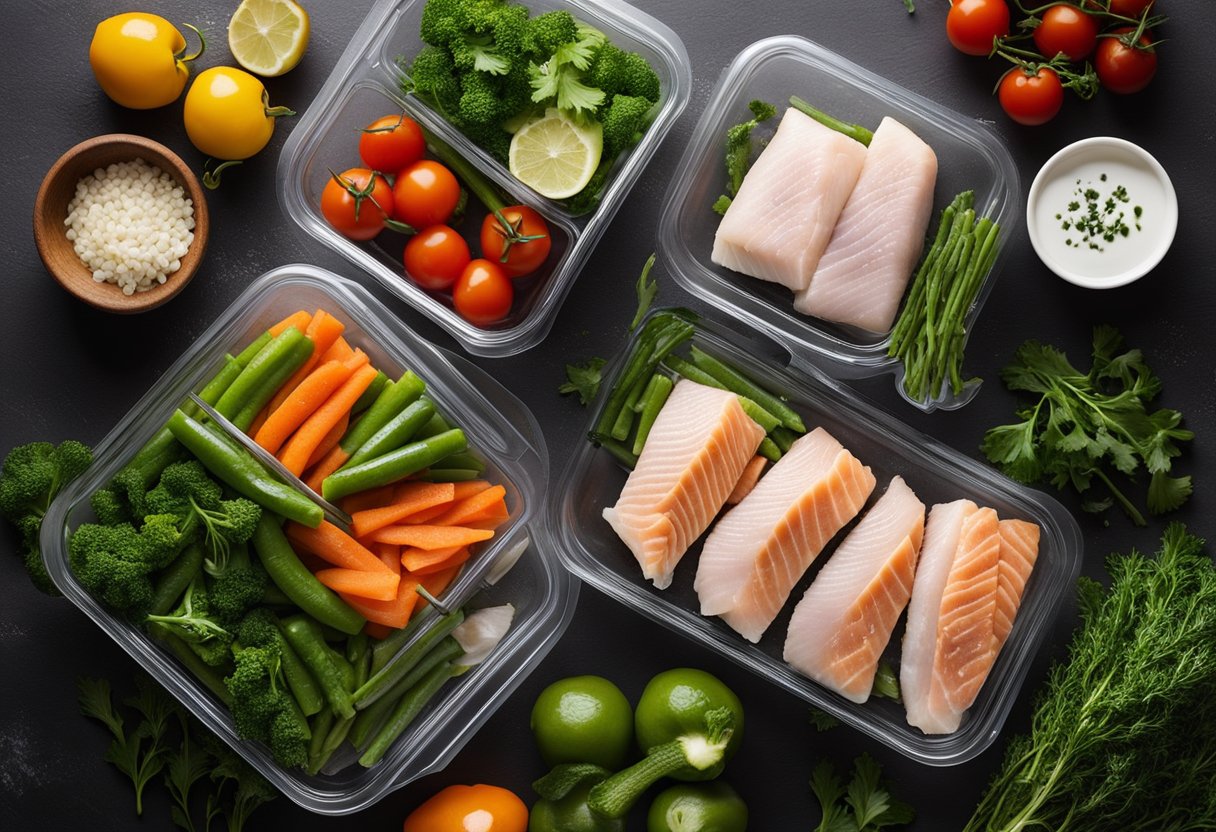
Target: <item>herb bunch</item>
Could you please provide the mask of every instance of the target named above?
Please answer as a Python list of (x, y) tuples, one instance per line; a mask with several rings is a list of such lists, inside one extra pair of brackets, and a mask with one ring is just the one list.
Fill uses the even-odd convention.
[(881, 766), (867, 754), (863, 754), (854, 760), (853, 776), (846, 790), (831, 761), (823, 760), (814, 768), (810, 786), (821, 806), (822, 818), (814, 832), (876, 832), (887, 827), (908, 825), (916, 816), (911, 806), (893, 798), (880, 781)]
[(1116, 501), (1137, 525), (1146, 525), (1144, 516), (1112, 479), (1116, 472), (1131, 477), (1143, 466), (1150, 474), (1146, 505), (1150, 513), (1159, 514), (1179, 508), (1192, 493), (1191, 476), (1170, 477), (1173, 459), (1182, 453), (1178, 443), (1192, 440), (1194, 433), (1181, 427), (1182, 413), (1169, 409), (1148, 409), (1162, 388), (1159, 379), (1152, 373), (1139, 349), (1123, 350), (1123, 338), (1113, 326), (1095, 326), (1091, 367), (1086, 374), (1075, 368), (1061, 350), (1029, 340), (1017, 350), (1014, 361), (1000, 373), (1008, 389), (1026, 391), (1038, 397), (1036, 403), (1017, 411), (1018, 422), (993, 428), (986, 433), (981, 447), (989, 460), (1014, 479), (1031, 485), (1045, 478), (1061, 490), (1070, 485), (1084, 497), (1096, 480), (1109, 490), (1109, 497), (1084, 500), (1082, 509), (1101, 513)]
[(1036, 702), (1030, 733), (1011, 740), (1003, 764), (964, 831), (1009, 832), (1027, 829), (1051, 829), (1060, 832), (1175, 832), (1216, 827), (1216, 570), (1201, 541), (1176, 522), (1167, 527), (1157, 556), (1113, 554), (1107, 561), (1110, 589), (1083, 577), (1078, 587), (1081, 628), (1073, 635), (1068, 662), (1056, 664)]

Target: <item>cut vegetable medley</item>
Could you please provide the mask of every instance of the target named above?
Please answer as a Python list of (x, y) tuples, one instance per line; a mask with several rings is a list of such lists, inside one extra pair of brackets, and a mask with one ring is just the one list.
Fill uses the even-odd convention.
[[(209, 408), (187, 403), (91, 500), (97, 522), (78, 525), (70, 539), (70, 565), (79, 583), (113, 613), (141, 627), (230, 709), (237, 735), (266, 744), (278, 765), (314, 772), (356, 756), (365, 767), (376, 764), (446, 682), (481, 662), (505, 635), (513, 617), (512, 607), (450, 612), (436, 600), (510, 515), (505, 486), (482, 479), (485, 465), (468, 447), (465, 435), (440, 412), (423, 379), (409, 369), (392, 379), (346, 339), (340, 318), (320, 309), (297, 312), (272, 326), (236, 356), (229, 355), (198, 396)], [(237, 431), (279, 462), (265, 465), (237, 440)], [(358, 752), (334, 757), (346, 745)]]
[[(895, 476), (881, 488), (872, 470), (821, 426), (809, 430), (799, 413), (780, 397), (693, 341), (697, 326), (680, 312), (663, 310), (647, 319), (604, 403), (590, 437), (631, 469), (617, 502), (602, 513), (657, 589), (667, 589), (682, 559), (704, 534), (693, 584), (702, 616), (718, 616), (749, 642), (758, 643), (786, 605), (798, 582), (837, 534), (859, 517), (796, 605), (785, 636), (783, 657), (793, 668), (849, 700), (863, 704), (872, 694), (903, 699), (909, 724), (930, 735), (955, 732), (980, 691), (1011, 631), (1038, 553), (1040, 529), (1036, 523), (1007, 518), (964, 498), (928, 509), (902, 477)], [(883, 668), (883, 656), (906, 607), (907, 615), (896, 686), (894, 671)], [(677, 353), (687, 343), (687, 359)]]

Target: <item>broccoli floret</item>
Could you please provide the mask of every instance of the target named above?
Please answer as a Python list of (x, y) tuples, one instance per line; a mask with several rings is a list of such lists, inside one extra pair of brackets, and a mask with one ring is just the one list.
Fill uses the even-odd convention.
[(177, 608), (168, 615), (147, 615), (146, 622), (159, 623), (168, 627), (194, 650), (206, 664), (213, 666), (224, 664), (230, 658), (230, 648), (233, 638), (232, 633), (217, 621), (201, 572), (188, 586)]
[(568, 11), (561, 10), (542, 13), (527, 21), (527, 41), (528, 51), (541, 60), (555, 53), (562, 47), (579, 40), (579, 29), (577, 21)]
[[(751, 134), (759, 124), (776, 116), (776, 107), (759, 99), (750, 101), (748, 106), (753, 115), (752, 119), (735, 125), (727, 130), (725, 161), (728, 179), (727, 184), (728, 198), (733, 198), (737, 193), (752, 163), (751, 156), (752, 147)], [(726, 213), (724, 207), (720, 213)]]
[(504, 117), (500, 86), (493, 78), (483, 73), (474, 72), (465, 75), (462, 81), (462, 93), (459, 104), (459, 111), (465, 124), (471, 126), (481, 126), (498, 124)]
[(115, 612), (124, 613), (138, 621), (145, 614), (153, 596), (152, 574), (171, 563), (186, 542), (178, 526), (179, 518), (174, 515), (148, 515), (138, 530), (130, 523), (107, 526), (95, 524), (82, 524), (73, 532), (69, 545), (70, 565), (79, 582)]
[(265, 647), (279, 644), (280, 633), (276, 617), (270, 609), (263, 607), (259, 607), (249, 612), (241, 621), (237, 630), (238, 641), (244, 646), (253, 647)]
[(428, 46), (421, 50), (407, 68), (403, 66), (406, 76), (401, 83), (405, 94), (415, 94), (450, 121), (460, 127), (463, 123), (459, 111), (462, 90), (450, 54), (443, 48)]
[(604, 43), (596, 52), (587, 73), (587, 82), (603, 90), (608, 100), (618, 94), (645, 98), (653, 104), (659, 100), (660, 92), (659, 78), (644, 57), (637, 53), (627, 52), (610, 43)]
[(636, 144), (647, 125), (653, 104), (645, 98), (633, 96), (615, 95), (600, 117), (603, 129), (604, 156), (614, 159), (622, 152)]
[(95, 491), (89, 500), (98, 522), (103, 525), (115, 525), (126, 522), (130, 522), (132, 518), (127, 503), (112, 486)]
[(268, 577), (264, 570), (251, 562), (247, 546), (243, 543), (234, 546), (225, 569), (210, 580), (208, 596), (211, 610), (217, 620), (226, 625), (234, 624), (250, 610), (262, 601), (268, 582)]
[(243, 738), (260, 741), (268, 745), (276, 762), (285, 767), (297, 767), (305, 765), (310, 734), (307, 723), (283, 679), (280, 650), (277, 644), (262, 646), (241, 645), (233, 651), (235, 666), (234, 673), (224, 681), (233, 698), (231, 709), (237, 733)]
[(502, 0), (428, 0), (423, 12), (420, 28), (420, 35), (424, 43), (449, 50), (457, 68), (467, 71), (475, 70), (497, 75), (506, 74), (514, 63), (521, 60), (527, 32), (527, 10), (521, 6), (508, 4)]
[(223, 500), (221, 487), (209, 477), (205, 469), (199, 462), (193, 460), (170, 465), (165, 468), (157, 487), (147, 493), (146, 502), (148, 510), (155, 513), (174, 514), (182, 518), (184, 531), (201, 528), (209, 554), (205, 567), (210, 574), (219, 575), (226, 567), (232, 545), (245, 542), (252, 536), (262, 510), (255, 502), (242, 498)]
[(0, 515), (16, 526), (22, 537), (20, 549), (30, 579), (38, 589), (48, 594), (58, 595), (42, 560), (39, 544), (41, 523), (50, 504), (63, 486), (81, 474), (92, 462), (92, 453), (88, 447), (73, 440), (66, 440), (57, 446), (47, 442), (36, 442), (14, 447), (7, 455), (0, 470)]

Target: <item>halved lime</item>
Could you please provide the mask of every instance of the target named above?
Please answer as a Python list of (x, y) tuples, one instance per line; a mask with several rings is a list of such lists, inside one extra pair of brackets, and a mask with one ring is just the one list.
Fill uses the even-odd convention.
[(541, 194), (552, 199), (564, 199), (573, 196), (583, 189), (591, 178), (600, 162), (603, 147), (602, 128), (598, 122), (583, 124), (569, 118), (556, 109), (550, 108), (540, 117), (522, 126), (514, 135), (509, 150), (509, 169), (512, 174)]
[(284, 74), (295, 66), (302, 57), (308, 43), (310, 34), (310, 21), (307, 12), (292, 0), (242, 0), (229, 22), (228, 35), (230, 51), (240, 65), (251, 72), (264, 77), (272, 77)]

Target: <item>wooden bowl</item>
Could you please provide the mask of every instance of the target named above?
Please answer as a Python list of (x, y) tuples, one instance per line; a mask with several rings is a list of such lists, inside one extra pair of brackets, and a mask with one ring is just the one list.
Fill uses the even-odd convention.
[[(46, 268), (61, 286), (86, 303), (111, 312), (130, 314), (147, 311), (163, 304), (180, 292), (193, 277), (205, 252), (209, 226), (206, 198), (199, 181), (183, 160), (162, 144), (140, 136), (128, 134), (107, 134), (88, 139), (65, 152), (46, 174), (36, 198), (33, 221), (34, 236), (39, 254)], [(170, 174), (186, 191), (193, 204), (195, 225), (193, 241), (180, 261), (180, 268), (168, 277), (165, 283), (155, 285), (149, 290), (126, 295), (118, 285), (94, 281), (91, 271), (79, 258), (66, 234), (65, 220), (79, 180), (96, 169), (140, 158)]]

